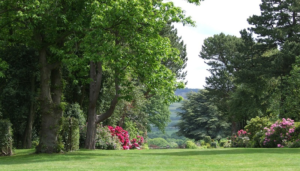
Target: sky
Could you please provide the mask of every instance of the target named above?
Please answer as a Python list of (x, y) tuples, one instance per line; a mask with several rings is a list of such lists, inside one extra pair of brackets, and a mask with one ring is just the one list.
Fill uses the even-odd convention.
[(260, 15), (260, 9), (259, 5), (261, 2), (261, 0), (206, 0), (199, 6), (192, 4), (187, 3), (185, 0), (165, 0), (168, 1), (172, 1), (174, 5), (182, 8), (185, 12), (187, 16), (191, 16), (194, 21), (196, 21), (196, 27), (188, 26), (184, 26), (179, 23), (174, 24), (178, 31), (178, 35), (182, 37), (182, 41), (183, 40), (187, 47), (187, 52), (188, 60), (186, 69), (187, 71), (186, 81), (188, 81), (187, 88), (197, 88), (201, 89), (205, 84), (205, 77), (211, 76), (207, 69), (209, 68), (199, 56), (204, 39), (223, 32), (225, 34), (234, 35), (240, 38), (240, 31), (247, 28), (252, 27), (247, 23), (247, 18), (253, 15)]

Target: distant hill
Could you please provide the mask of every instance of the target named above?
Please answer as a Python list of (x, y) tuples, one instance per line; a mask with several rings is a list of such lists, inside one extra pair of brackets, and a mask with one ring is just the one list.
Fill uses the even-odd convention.
[(192, 89), (186, 88), (184, 89), (179, 89), (175, 91), (175, 94), (178, 95), (182, 96), (184, 99), (187, 99), (186, 94), (190, 92), (197, 92), (201, 89)]

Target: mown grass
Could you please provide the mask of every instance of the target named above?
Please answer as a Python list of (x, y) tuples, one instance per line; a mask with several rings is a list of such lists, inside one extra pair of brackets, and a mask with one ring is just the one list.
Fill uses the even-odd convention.
[(246, 149), (240, 148), (238, 149), (204, 149), (200, 150), (176, 149), (152, 150), (131, 150), (123, 151), (85, 150), (63, 154), (33, 154), (34, 150), (16, 150), (16, 155), (9, 157), (0, 157), (0, 170), (6, 171), (13, 170), (104, 170), (120, 171), (129, 170), (151, 170), (155, 171), (160, 170), (167, 170), (171, 171), (180, 170), (188, 171), (193, 170), (255, 170), (270, 170), (274, 171), (279, 170), (283, 171), (294, 170), (300, 170), (300, 149), (289, 149), (285, 148), (281, 149)]

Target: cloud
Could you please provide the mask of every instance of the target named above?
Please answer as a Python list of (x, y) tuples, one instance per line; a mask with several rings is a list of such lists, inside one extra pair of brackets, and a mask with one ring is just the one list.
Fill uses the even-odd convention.
[(255, 14), (258, 15), (260, 14), (260, 9), (259, 5), (261, 2), (261, 0), (206, 0), (199, 6), (194, 5), (182, 0), (171, 0), (175, 6), (181, 7), (185, 12), (187, 16), (191, 16), (194, 21), (196, 21), (196, 27), (187, 26), (183, 26), (179, 23), (174, 24), (178, 31), (178, 33), (182, 38), (187, 46), (188, 61), (186, 70), (188, 71), (187, 79), (188, 83), (187, 88), (202, 88), (205, 84), (205, 77), (209, 77), (208, 67), (203, 60), (198, 57), (202, 45), (204, 40), (205, 39), (221, 32), (232, 35), (239, 36), (239, 31), (246, 28), (250, 27), (246, 19)]

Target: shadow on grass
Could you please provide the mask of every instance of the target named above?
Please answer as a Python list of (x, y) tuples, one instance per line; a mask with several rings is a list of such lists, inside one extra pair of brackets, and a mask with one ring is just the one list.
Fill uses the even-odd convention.
[(187, 151), (183, 149), (181, 150), (183, 151), (170, 152), (169, 153), (167, 148), (165, 151), (166, 152), (160, 152), (162, 151), (155, 153), (156, 152), (144, 153), (141, 155), (157, 155), (176, 156), (182, 156), (201, 155), (221, 155), (240, 154), (245, 154), (243, 155), (252, 154), (297, 154), (297, 156), (300, 152), (300, 149), (291, 149), (283, 148), (285, 149), (275, 148), (260, 148), (256, 149), (244, 148), (234, 148), (230, 149), (225, 149), (217, 150), (219, 149), (209, 150), (203, 150)]
[(74, 162), (75, 161), (79, 161), (88, 160), (97, 157), (114, 156), (118, 156), (115, 154), (104, 154), (99, 150), (96, 151), (92, 150), (83, 150), (72, 152), (56, 154), (38, 154), (34, 153), (34, 150), (17, 150), (17, 152), (12, 156), (0, 156), (0, 169), (2, 164), (8, 165), (21, 164), (31, 163), (52, 162), (59, 161), (63, 162), (70, 161)]

